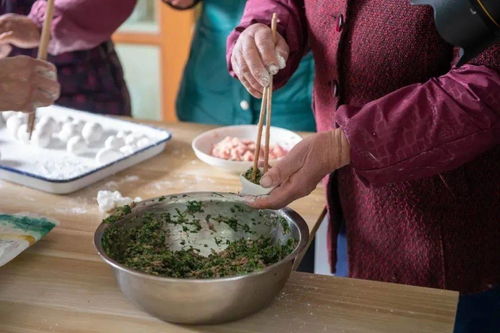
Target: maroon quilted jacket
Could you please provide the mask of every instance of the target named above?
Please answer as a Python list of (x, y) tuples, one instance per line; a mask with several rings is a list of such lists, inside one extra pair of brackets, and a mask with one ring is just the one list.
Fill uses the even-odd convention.
[(409, 1), (373, 0), (249, 0), (241, 23), (228, 39), (228, 59), (240, 32), (255, 21), (268, 24), (272, 13), (277, 12), (280, 21), (278, 29), (288, 42), (291, 52), (287, 67), (275, 78), (278, 87), (284, 84), (296, 67), (301, 56), (310, 47), (315, 57), (316, 66), (314, 110), (319, 130), (328, 130), (338, 126), (343, 128), (351, 145), (352, 164), (331, 175), (328, 187), (328, 201), (332, 219), (331, 249), (335, 249), (337, 222), (344, 217), (347, 226), (349, 270), (352, 277), (475, 292), (500, 284), (500, 118), (500, 46), (495, 45), (468, 64), (458, 68), (451, 67), (454, 57), (453, 47), (442, 40), (435, 30), (432, 11), (429, 7), (411, 6)]

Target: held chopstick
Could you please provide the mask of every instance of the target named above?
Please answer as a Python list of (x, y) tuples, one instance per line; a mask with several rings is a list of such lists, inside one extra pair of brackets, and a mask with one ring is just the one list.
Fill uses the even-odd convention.
[[(258, 126), (258, 130), (256, 142), (256, 151), (254, 161), (252, 178), (254, 182), (256, 181), (258, 165), (260, 157), (261, 144), (261, 140), (264, 122), (264, 118), (266, 118), (266, 134), (264, 152), (264, 173), (266, 173), (268, 169), (269, 153), (270, 129), (271, 123), (272, 101), (273, 80), (273, 76), (271, 73), (271, 78), (269, 86), (264, 88), (263, 93), (259, 118)], [(272, 35), (273, 42), (276, 43), (277, 17), (276, 13), (273, 13), (271, 25)]]
[[(268, 94), (266, 103), (267, 105), (266, 129), (265, 152), (264, 171), (264, 175), (268, 170), (269, 166), (268, 161), (269, 163), (269, 156), (270, 134), (271, 123), (272, 109), (272, 103), (273, 81), (273, 76), (271, 73), (271, 78), (270, 83), (268, 89)], [(277, 17), (277, 13), (273, 13), (271, 26), (273, 43), (276, 44)]]
[[(42, 29), (41, 37), (38, 52), (37, 58), (42, 60), (46, 60), (47, 58), (49, 39), (50, 41), (51, 28), (53, 16), (54, 8), (54, 4), (55, 0), (47, 0), (47, 3), (45, 17)], [(36, 118), (36, 107), (29, 115), (28, 122), (28, 129), (29, 137), (31, 140), (32, 132), (33, 132)]]

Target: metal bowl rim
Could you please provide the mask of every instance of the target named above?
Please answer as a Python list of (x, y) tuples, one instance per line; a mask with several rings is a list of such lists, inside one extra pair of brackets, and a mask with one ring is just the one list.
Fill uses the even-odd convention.
[[(100, 256), (104, 261), (115, 269), (143, 278), (153, 280), (167, 282), (200, 283), (213, 283), (235, 281), (247, 278), (266, 274), (281, 265), (296, 258), (305, 248), (308, 243), (309, 237), (309, 229), (303, 218), (291, 208), (286, 207), (276, 211), (290, 218), (297, 226), (300, 238), (299, 243), (290, 254), (278, 262), (266, 267), (262, 270), (243, 275), (232, 276), (223, 278), (203, 279), (186, 278), (188, 279), (166, 277), (156, 276), (133, 270), (117, 262), (106, 254), (103, 249), (101, 244), (101, 240), (104, 232), (109, 225), (102, 221), (94, 233), (94, 246)], [(227, 192), (205, 192), (190, 192), (166, 195), (164, 197), (190, 195), (204, 195), (208, 194), (229, 195), (239, 198), (241, 203), (245, 203), (244, 197), (235, 193)], [(146, 204), (152, 202), (158, 202), (162, 196), (141, 201), (139, 204)]]

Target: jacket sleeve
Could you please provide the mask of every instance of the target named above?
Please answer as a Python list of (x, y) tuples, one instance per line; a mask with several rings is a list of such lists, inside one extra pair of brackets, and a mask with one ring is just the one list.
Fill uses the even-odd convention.
[(301, 59), (307, 50), (307, 27), (304, 9), (303, 0), (248, 0), (246, 4), (243, 16), (239, 25), (232, 31), (227, 40), (227, 49), (226, 58), (230, 75), (235, 76), (231, 64), (231, 57), (234, 46), (240, 34), (249, 26), (256, 23), (262, 23), (270, 26), (272, 16), (275, 12), (278, 17), (278, 31), (286, 40), (290, 49), (289, 56), (286, 67), (282, 70), (274, 77), (275, 86), (276, 90), (286, 84), (297, 68)]
[(336, 112), (336, 122), (344, 131), (351, 146), (351, 156), (352, 166), (363, 181), (372, 184), (381, 184), (408, 180), (431, 176), (460, 166), (500, 143), (500, 45), (494, 45), (474, 61), (459, 68), (453, 68), (446, 74), (423, 83), (404, 87), (361, 107), (343, 105)]
[[(115, 31), (129, 16), (132, 12), (136, 4), (136, 0), (56, 0), (51, 34), (51, 40), (49, 46), (49, 53), (53, 55), (58, 55), (62, 53), (79, 50), (84, 50), (93, 48), (110, 38)], [(42, 27), (45, 16), (47, 2), (43, 0), (38, 0), (33, 5), (29, 17), (40, 27)]]

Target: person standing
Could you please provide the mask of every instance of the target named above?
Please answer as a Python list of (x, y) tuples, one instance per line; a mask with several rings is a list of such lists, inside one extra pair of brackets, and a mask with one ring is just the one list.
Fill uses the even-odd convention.
[[(183, 121), (225, 125), (242, 124), (255, 124), (258, 120), (260, 109), (260, 97), (258, 93), (253, 96), (227, 73), (225, 61), (225, 44), (227, 36), (240, 20), (246, 1), (242, 0), (202, 0), (201, 5), (201, 12), (196, 27), (189, 58), (184, 73), (176, 105), (178, 118)], [(301, 61), (297, 70), (289, 79), (285, 88), (278, 91), (273, 95), (273, 125), (299, 131), (315, 131), (315, 125), (311, 107), (311, 100), (314, 66), (311, 54), (307, 54)], [(192, 0), (165, 0), (163, 1), (177, 9), (190, 9), (200, 1)], [(272, 70), (277, 72), (280, 66), (285, 66), (283, 62), (277, 64)]]
[[(122, 67), (110, 38), (113, 32), (121, 25), (134, 9), (137, 0), (55, 0), (55, 7), (48, 61), (56, 65), (62, 94), (55, 104), (96, 113), (120, 115), (131, 115), (131, 109), (129, 93), (123, 75)], [(35, 57), (45, 13), (47, 2), (42, 0), (0, 0), (0, 58), (8, 56), (25, 55)]]
[[(330, 245), (332, 264), (336, 262), (336, 237), (344, 222), (347, 234), (348, 274), (352, 277), (455, 290), (461, 291), (455, 332), (500, 332), (500, 82), (500, 43), (495, 44), (461, 67), (452, 66), (457, 60), (454, 48), (440, 37), (435, 28), (432, 9), (427, 6), (412, 6), (409, 1), (365, 0), (361, 1), (283, 0), (248, 0), (242, 20), (228, 38), (227, 60), (229, 69), (251, 91), (261, 92), (268, 82), (258, 75), (279, 62), (276, 53), (287, 60), (287, 66), (275, 76), (276, 87), (282, 86), (295, 70), (303, 53), (310, 47), (315, 58), (314, 110), (319, 133), (305, 139), (263, 177), (260, 183), (266, 187), (277, 186), (268, 197), (260, 198), (251, 203), (255, 208), (279, 208), (310, 193), (324, 176), (328, 176), (328, 200), (331, 232)], [(279, 17), (277, 43), (273, 43), (269, 26), (274, 11)]]

